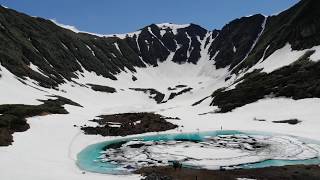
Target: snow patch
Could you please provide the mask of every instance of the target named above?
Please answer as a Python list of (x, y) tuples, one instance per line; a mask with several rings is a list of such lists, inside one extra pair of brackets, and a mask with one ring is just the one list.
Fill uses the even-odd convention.
[(67, 50), (69, 50), (67, 46), (62, 42), (61, 41), (61, 45)]
[(267, 20), (268, 17), (265, 17), (264, 20), (261, 25), (262, 30), (260, 32), (257, 36), (252, 45), (250, 49), (247, 53), (245, 57), (235, 66), (229, 71), (231, 72), (235, 69), (241, 64), (243, 63), (241, 62), (244, 62), (250, 54), (256, 45), (258, 41), (263, 33), (265, 29), (265, 27)]
[(320, 46), (316, 46), (310, 49), (300, 51), (294, 50), (292, 50), (291, 46), (288, 42), (283, 48), (277, 50), (267, 58), (265, 60), (261, 59), (257, 64), (248, 70), (249, 73), (255, 69), (263, 69), (263, 72), (265, 72), (269, 73), (282, 67), (289, 65), (294, 62), (296, 61), (309, 50), (313, 50), (317, 51), (310, 57), (311, 60), (316, 61), (320, 59)]
[(96, 56), (94, 52), (90, 47), (91, 46), (86, 45), (86, 47), (90, 50), (92, 55), (95, 56)]
[(171, 29), (174, 35), (176, 35), (178, 30), (179, 29), (188, 27), (192, 24), (179, 24), (165, 23), (161, 23), (159, 24), (155, 24), (163, 31), (164, 31), (163, 33), (162, 31), (163, 35), (165, 32), (165, 30), (169, 28), (170, 29)]
[(185, 33), (187, 37), (189, 42), (188, 45), (187, 55), (187, 59), (189, 59), (191, 52), (191, 45), (192, 41), (191, 38), (187, 32)]
[(70, 25), (68, 25), (60, 23), (55, 19), (50, 19), (50, 21), (51, 21), (58, 26), (62, 27), (62, 28), (70, 30), (77, 33), (83, 32), (81, 31), (74, 26)]
[(0, 5), (4, 8), (8, 9), (10, 8), (4, 5)]
[(316, 46), (314, 47), (310, 50), (315, 50), (315, 53), (310, 56), (310, 60), (311, 60), (316, 62), (320, 60), (320, 46)]
[(153, 34), (155, 33), (153, 33), (151, 28), (149, 27), (148, 26), (148, 30), (151, 35), (156, 39), (159, 40), (157, 41), (161, 43), (160, 44), (164, 47), (170, 52), (170, 50), (164, 45), (162, 41), (158, 39), (158, 37)]
[(30, 63), (29, 68), (38, 73), (44, 76), (50, 78), (48, 76), (43, 73), (39, 67), (35, 65), (31, 62)]
[(122, 56), (122, 53), (119, 47), (118, 43), (114, 43), (114, 44), (116, 48), (120, 53)]

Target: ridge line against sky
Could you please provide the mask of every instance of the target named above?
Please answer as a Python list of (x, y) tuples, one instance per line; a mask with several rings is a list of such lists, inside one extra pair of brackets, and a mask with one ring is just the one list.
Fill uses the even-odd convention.
[(190, 0), (164, 0), (160, 1), (152, 0), (110, 0), (106, 1), (70, 0), (30, 0), (26, 1), (10, 0), (0, 0), (0, 4), (10, 8), (30, 15), (44, 18), (54, 20), (60, 24), (72, 26), (80, 31), (101, 34), (118, 34), (132, 32), (151, 24), (165, 23), (186, 24), (192, 23), (197, 24), (209, 30), (220, 29), (227, 23), (234, 19), (258, 13), (268, 15), (276, 14), (296, 4), (300, 0), (208, 0), (200, 0), (196, 1)]

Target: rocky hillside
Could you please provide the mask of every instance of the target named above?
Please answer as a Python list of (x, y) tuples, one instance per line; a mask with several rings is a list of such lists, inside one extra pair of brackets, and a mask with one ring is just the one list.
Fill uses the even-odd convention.
[[(52, 21), (37, 17), (33, 17), (0, 6), (0, 64), (20, 79), (23, 83), (24, 79), (31, 79), (39, 83), (42, 87), (55, 89), (65, 82), (72, 81), (80, 76), (79, 72), (88, 71), (116, 81), (119, 73), (124, 71), (131, 72), (136, 72), (137, 68), (150, 66), (157, 67), (161, 62), (172, 61), (178, 64), (197, 64), (200, 58), (208, 57), (204, 60), (211, 62), (212, 69), (227, 69), (229, 73), (225, 74), (225, 81), (232, 79), (231, 84), (237, 84), (232, 91), (245, 95), (239, 100), (250, 99), (247, 103), (255, 101), (271, 94), (297, 98), (318, 97), (318, 86), (307, 95), (303, 96), (292, 93), (280, 93), (280, 91), (288, 91), (281, 88), (273, 88), (278, 85), (276, 75), (287, 76), (287, 71), (294, 72), (302, 68), (306, 79), (317, 79), (318, 71), (307, 67), (318, 67), (318, 63), (310, 63), (305, 60), (303, 66), (291, 66), (273, 73), (259, 74), (263, 68), (256, 68), (258, 64), (262, 63), (287, 44), (291, 45), (292, 50), (300, 51), (309, 49), (320, 44), (320, 2), (316, 0), (303, 0), (291, 8), (277, 15), (266, 17), (259, 14), (234, 20), (227, 24), (220, 30), (209, 31), (195, 24), (177, 25), (168, 23), (158, 24), (152, 24), (132, 33), (121, 35), (98, 36), (93, 34), (83, 33), (77, 33), (59, 26)], [(230, 89), (220, 89), (212, 94), (213, 100), (211, 104), (223, 107), (230, 103), (224, 111), (228, 111), (245, 103), (231, 102)], [(254, 84), (250, 81), (256, 81), (259, 76), (267, 76), (268, 82), (263, 82), (262, 78), (258, 78), (261, 83), (271, 85), (261, 87)], [(242, 93), (248, 86), (252, 87), (254, 92), (259, 91), (258, 97), (250, 98), (252, 94)], [(281, 81), (281, 85), (287, 85), (296, 77), (291, 75)], [(309, 53), (295, 59), (308, 59), (313, 54)], [(301, 82), (294, 81), (295, 87), (301, 88)], [(260, 88), (269, 88), (261, 93)], [(257, 69), (253, 74), (252, 69)], [(136, 80), (136, 76), (131, 79)], [(303, 81), (308, 82), (313, 83), (313, 81)], [(290, 91), (296, 91), (289, 88)]]
[[(233, 68), (231, 72), (237, 74), (241, 71), (249, 72), (244, 77), (237, 80), (237, 84), (234, 89), (219, 89), (212, 94), (213, 100), (211, 104), (220, 107), (220, 112), (226, 112), (238, 107), (248, 104), (267, 97), (286, 97), (295, 99), (299, 99), (316, 97), (320, 98), (320, 84), (319, 80), (320, 74), (319, 70), (320, 66), (319, 62), (320, 58), (318, 55), (314, 55), (317, 51), (314, 47), (320, 45), (320, 10), (319, 12), (320, 2), (315, 0), (303, 0), (291, 8), (277, 15), (273, 16), (267, 17), (265, 22), (264, 29), (252, 50), (245, 59)], [(287, 61), (292, 51), (301, 52), (300, 55), (290, 60), (292, 63), (282, 64), (285, 65), (271, 72), (267, 72), (259, 67), (259, 64), (267, 63), (272, 59), (276, 60), (272, 63), (276, 64), (282, 61)], [(287, 44), (291, 44), (291, 52), (282, 52), (283, 56), (269, 58), (273, 54), (283, 48)]]
[(17, 12), (13, 10), (0, 7), (0, 42), (0, 63), (11, 72), (21, 78), (29, 77), (39, 82), (41, 86), (48, 87), (56, 87), (65, 81), (69, 81), (77, 76), (74, 72), (78, 71), (82, 72), (83, 68), (88, 71), (93, 71), (100, 75), (111, 79), (116, 80), (115, 74), (125, 70), (135, 71), (135, 67), (157, 66), (157, 64), (167, 59), (170, 53), (174, 53), (172, 61), (179, 63), (189, 62), (196, 63), (200, 56), (200, 42), (206, 38), (208, 31), (197, 25), (192, 24), (188, 25), (175, 27), (168, 24), (157, 25), (153, 24), (141, 29), (136, 33), (128, 34), (124, 37), (99, 37), (94, 35), (82, 33), (76, 33), (58, 26), (51, 21), (40, 18), (36, 18)]
[(229, 65), (233, 66), (245, 58), (262, 29), (265, 17), (261, 15), (256, 15), (235, 20), (226, 25), (222, 30), (209, 31), (195, 24), (177, 25), (168, 23), (160, 24), (152, 24), (139, 30), (139, 31), (121, 36), (111, 36), (99, 37), (91, 34), (81, 33), (76, 33), (58, 26), (51, 21), (40, 18), (31, 17), (13, 10), (0, 7), (0, 36), (1, 40), (0, 49), (0, 61), (3, 66), (16, 75), (21, 78), (29, 77), (39, 82), (41, 86), (48, 87), (56, 87), (65, 81), (69, 81), (77, 76), (74, 72), (84, 70), (93, 71), (102, 76), (116, 80), (115, 74), (125, 70), (135, 71), (135, 67), (157, 66), (161, 62), (166, 61), (167, 59), (181, 64), (186, 62), (196, 64), (201, 56), (201, 44), (204, 43), (209, 47), (210, 58), (215, 60), (215, 64), (219, 68), (225, 67)]
[(289, 9), (277, 15), (271, 16), (267, 18), (264, 31), (247, 59), (241, 64), (237, 70), (239, 70), (244, 67), (250, 67), (257, 63), (261, 58), (265, 59), (277, 50), (283, 47), (286, 43), (290, 43), (293, 50), (302, 50), (311, 48), (320, 44), (320, 20), (319, 22), (320, 14), (319, 8), (320, 6), (320, 2), (315, 0), (303, 0), (298, 3)]

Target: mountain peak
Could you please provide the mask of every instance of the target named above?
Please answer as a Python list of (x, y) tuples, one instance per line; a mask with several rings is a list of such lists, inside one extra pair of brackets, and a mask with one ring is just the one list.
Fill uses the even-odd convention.
[(166, 23), (159, 23), (161, 24), (156, 24), (159, 28), (164, 29), (168, 28), (172, 29), (176, 29), (185, 28), (191, 25), (192, 24), (180, 24)]

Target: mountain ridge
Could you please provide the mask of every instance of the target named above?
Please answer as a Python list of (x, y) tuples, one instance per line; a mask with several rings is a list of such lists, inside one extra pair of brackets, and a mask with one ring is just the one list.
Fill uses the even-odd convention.
[[(86, 33), (76, 33), (58, 26), (50, 20), (32, 17), (16, 11), (0, 7), (0, 146), (6, 146), (0, 154), (2, 179), (47, 179), (49, 174), (52, 179), (141, 179), (140, 175), (117, 176), (86, 173), (77, 164), (79, 152), (94, 143), (118, 139), (118, 137), (103, 137), (99, 135), (109, 135), (137, 133), (145, 133), (144, 128), (153, 131), (172, 129), (164, 132), (151, 132), (147, 135), (175, 134), (179, 135), (191, 132), (195, 135), (210, 132), (216, 133), (225, 132), (266, 132), (272, 134), (308, 138), (316, 140), (320, 139), (319, 130), (315, 127), (319, 126), (320, 106), (320, 29), (319, 0), (303, 0), (296, 5), (279, 14), (266, 17), (260, 14), (235, 19), (219, 30), (210, 31), (195, 24), (175, 25), (165, 23), (148, 25), (133, 33), (104, 37)], [(148, 114), (155, 113), (165, 121), (151, 121), (147, 116), (144, 122), (135, 113)], [(289, 146), (302, 160), (308, 155), (297, 151)], [(99, 120), (109, 114), (115, 121), (105, 119), (102, 125)], [(120, 114), (129, 115), (123, 124), (123, 118), (118, 119)], [(299, 142), (294, 140), (293, 147)], [(279, 146), (283, 145), (281, 137)]]
[[(196, 24), (183, 25), (176, 29), (170, 29), (170, 27), (163, 29), (154, 24), (144, 27), (137, 33), (127, 34), (125, 38), (109, 37), (98, 38), (91, 34), (79, 33), (75, 34), (52, 26), (49, 21), (41, 18), (34, 18), (3, 7), (1, 15), (8, 14), (12, 16), (16, 16), (26, 22), (30, 21), (35, 22), (40, 26), (55, 30), (51, 33), (29, 25), (26, 27), (15, 27), (18, 31), (22, 30), (21, 34), (29, 36), (40, 36), (36, 33), (41, 33), (45, 35), (50, 34), (53, 36), (58, 32), (65, 34), (69, 39), (73, 39), (71, 43), (82, 43), (81, 51), (85, 51), (84, 47), (87, 47), (86, 53), (82, 55), (74, 50), (71, 53), (63, 52), (57, 57), (50, 52), (46, 52), (46, 49), (41, 49), (45, 42), (40, 42), (36, 38), (24, 37), (24, 41), (28, 40), (32, 42), (12, 46), (19, 46), (15, 48), (23, 50), (20, 57), (13, 57), (13, 61), (23, 67), (18, 69), (13, 67), (12, 63), (5, 60), (1, 60), (2, 64), (12, 72), (20, 77), (29, 77), (34, 80), (39, 81), (41, 85), (48, 87), (55, 87), (66, 80), (76, 77), (72, 72), (76, 70), (81, 71), (79, 64), (86, 69), (90, 71), (94, 71), (98, 74), (113, 79), (117, 79), (113, 76), (126, 68), (134, 72), (134, 66), (143, 67), (147, 64), (157, 66), (157, 63), (166, 60), (171, 52), (175, 52), (172, 61), (179, 63), (186, 61), (196, 64), (200, 57), (200, 45), (203, 38), (205, 38), (206, 34), (211, 33), (212, 38), (217, 35), (218, 30), (209, 31)], [(69, 47), (75, 45), (63, 41), (65, 37), (57, 37), (53, 39), (55, 46), (60, 42), (61, 46), (52, 48), (58, 49), (55, 52), (70, 50), (65, 48), (75, 49), (80, 47)], [(39, 67), (39, 65), (46, 76), (50, 77), (50, 80), (40, 74), (36, 74), (23, 66), (27, 66), (30, 61)], [(51, 55), (55, 60), (61, 56), (72, 64), (70, 67), (66, 64), (64, 68), (57, 66), (57, 62), (51, 62)], [(88, 61), (98, 61), (89, 54), (100, 56), (97, 59), (101, 62), (88, 63)], [(2, 31), (4, 31), (6, 22), (2, 17)], [(106, 59), (112, 59), (111, 55), (116, 57), (107, 64)], [(109, 47), (101, 46), (100, 43), (107, 43)], [(53, 65), (57, 73), (49, 69)], [(107, 71), (102, 70), (99, 66), (105, 66)], [(23, 32), (29, 28), (35, 28), (28, 32)], [(40, 63), (41, 59), (46, 62), (50, 61), (50, 63)], [(5, 58), (9, 53), (6, 50), (4, 56)], [(209, 42), (208, 36), (204, 41)], [(87, 41), (96, 41), (101, 41), (94, 43)], [(13, 33), (5, 35), (9, 37)], [(36, 58), (37, 54), (42, 57)], [(77, 42), (80, 38), (82, 42)], [(12, 59), (12, 57), (7, 57), (7, 59)], [(169, 25), (167, 24), (158, 24), (161, 25)], [(152, 46), (147, 45), (149, 42)], [(9, 20), (12, 18), (7, 16)], [(16, 17), (15, 21), (19, 21)], [(82, 60), (85, 57), (86, 61)], [(48, 83), (43, 82), (48, 80)], [(50, 76), (52, 74), (55, 76)]]
[[(205, 70), (197, 74), (205, 74), (208, 69), (219, 71), (226, 71), (228, 73), (217, 75), (224, 79), (226, 87), (242, 83), (243, 77), (248, 78), (254, 69), (264, 67), (260, 64), (278, 51), (284, 49), (288, 43), (293, 51), (303, 51), (320, 44), (320, 36), (319, 32), (320, 26), (318, 19), (320, 15), (316, 8), (320, 1), (313, 0), (303, 0), (292, 7), (276, 15), (266, 17), (260, 14), (238, 18), (228, 23), (220, 30), (209, 31), (193, 23), (181, 25), (166, 23), (148, 25), (135, 32), (119, 35), (100, 36), (81, 32), (75, 32), (58, 26), (56, 22), (37, 17), (33, 17), (0, 6), (0, 61), (1, 65), (15, 75), (22, 82), (28, 79), (34, 80), (41, 87), (57, 89), (64, 83), (73, 82), (81, 77), (85, 71), (97, 73), (96, 75), (116, 81), (122, 72), (132, 72), (132, 81), (137, 80), (135, 74), (139, 68), (156, 67), (163, 63), (168, 61), (185, 66), (184, 64), (199, 66), (200, 71)], [(287, 61), (291, 63), (301, 58), (304, 54), (294, 60)], [(228, 91), (218, 91), (212, 94), (220, 94)], [(146, 87), (143, 89), (155, 89), (152, 87)], [(213, 101), (210, 105), (218, 105)], [(284, 63), (280, 68), (289, 64)], [(205, 61), (199, 65), (199, 61)], [(211, 96), (207, 94), (202, 97)], [(317, 93), (310, 93), (316, 96)]]

